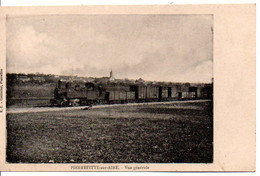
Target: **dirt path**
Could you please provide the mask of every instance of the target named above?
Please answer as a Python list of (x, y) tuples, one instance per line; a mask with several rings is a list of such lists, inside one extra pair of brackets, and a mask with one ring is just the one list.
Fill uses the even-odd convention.
[[(71, 110), (86, 109), (89, 107), (85, 106), (80, 106), (78, 107), (37, 107), (19, 108), (7, 108), (7, 113), (11, 114), (15, 113), (19, 113), (36, 112), (41, 112), (58, 111)], [(138, 103), (118, 104), (106, 105), (96, 105), (91, 107), (92, 109), (103, 108), (112, 107), (129, 106), (133, 106), (148, 105), (165, 104), (173, 104), (171, 103), (177, 104), (184, 103), (199, 102), (203, 102), (212, 101), (210, 100), (190, 100), (186, 101), (176, 101), (160, 102), (156, 102)]]

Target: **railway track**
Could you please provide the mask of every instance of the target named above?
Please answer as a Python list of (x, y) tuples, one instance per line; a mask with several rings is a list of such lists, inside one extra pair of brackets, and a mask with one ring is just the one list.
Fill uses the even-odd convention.
[(188, 100), (186, 101), (177, 101), (159, 102), (155, 102), (137, 103), (120, 104), (100, 105), (94, 105), (91, 107), (86, 106), (68, 107), (36, 107), (18, 108), (7, 108), (7, 114), (11, 114), (26, 113), (46, 112), (58, 111), (77, 110), (86, 110), (91, 109), (106, 108), (111, 107), (130, 106), (138, 106), (147, 105), (172, 104), (190, 103), (193, 102), (202, 102), (213, 101), (211, 100)]

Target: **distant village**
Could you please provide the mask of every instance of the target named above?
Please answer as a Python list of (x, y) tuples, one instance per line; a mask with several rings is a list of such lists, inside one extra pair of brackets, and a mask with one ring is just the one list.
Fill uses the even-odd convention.
[(83, 82), (91, 82), (99, 84), (150, 84), (169, 84), (197, 84), (195, 85), (202, 84), (206, 84), (204, 83), (183, 83), (169, 82), (149, 81), (143, 80), (142, 78), (136, 79), (127, 79), (129, 78), (121, 79), (116, 79), (113, 75), (113, 71), (111, 70), (108, 77), (92, 77), (74, 76), (56, 75), (52, 74), (32, 73), (27, 74), (21, 73), (7, 73), (7, 83), (16, 84), (31, 84), (29, 83), (39, 84), (54, 83), (56, 84), (58, 80), (62, 81)]

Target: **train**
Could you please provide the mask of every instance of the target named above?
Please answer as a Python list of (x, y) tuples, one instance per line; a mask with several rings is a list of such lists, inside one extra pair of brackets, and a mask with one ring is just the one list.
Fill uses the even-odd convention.
[(152, 102), (157, 102), (179, 100), (179, 101), (184, 100), (207, 99), (213, 99), (213, 84), (201, 84), (194, 86), (183, 84), (168, 85), (152, 84), (137, 84), (121, 86), (111, 86), (103, 85), (91, 82), (68, 82), (59, 80), (56, 87), (54, 91), (54, 98), (50, 100), (51, 106), (90, 106), (100, 104), (120, 104), (129, 103)]

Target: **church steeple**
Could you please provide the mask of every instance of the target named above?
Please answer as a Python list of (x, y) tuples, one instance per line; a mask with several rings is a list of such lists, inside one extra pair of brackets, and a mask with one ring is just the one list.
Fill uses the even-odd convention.
[(111, 80), (112, 81), (116, 79), (113, 77), (113, 72), (111, 68), (109, 80)]
[(111, 68), (110, 74), (110, 78), (114, 77), (113, 76), (113, 73)]

